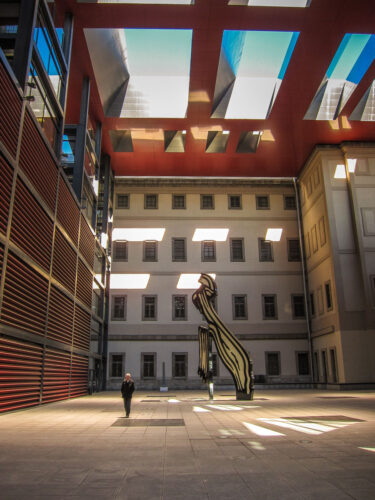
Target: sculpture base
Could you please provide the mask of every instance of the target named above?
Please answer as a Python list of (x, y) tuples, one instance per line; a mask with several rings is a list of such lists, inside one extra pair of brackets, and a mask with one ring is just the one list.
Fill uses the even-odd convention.
[(250, 394), (243, 392), (236, 391), (236, 400), (253, 400), (253, 391), (250, 392)]

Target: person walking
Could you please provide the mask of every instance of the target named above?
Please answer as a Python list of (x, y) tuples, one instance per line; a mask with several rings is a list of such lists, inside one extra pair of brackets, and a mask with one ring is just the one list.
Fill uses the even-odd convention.
[(131, 407), (131, 403), (132, 395), (135, 389), (135, 385), (130, 373), (126, 373), (126, 374), (122, 383), (121, 389), (121, 393), (124, 400), (124, 407), (126, 415), (126, 418), (129, 418)]

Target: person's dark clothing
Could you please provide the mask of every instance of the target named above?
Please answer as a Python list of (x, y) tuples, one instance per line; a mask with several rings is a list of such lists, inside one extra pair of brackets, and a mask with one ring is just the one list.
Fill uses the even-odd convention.
[(135, 387), (134, 382), (131, 378), (129, 381), (125, 380), (122, 383), (121, 390), (122, 396), (124, 400), (124, 407), (127, 418), (130, 414), (131, 404), (132, 393), (133, 394)]

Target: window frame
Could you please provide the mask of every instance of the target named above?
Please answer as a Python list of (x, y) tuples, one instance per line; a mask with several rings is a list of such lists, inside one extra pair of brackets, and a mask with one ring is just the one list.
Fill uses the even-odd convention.
[[(262, 306), (263, 320), (267, 321), (278, 320), (278, 315), (277, 298), (277, 294), (263, 294), (261, 295), (262, 299)], [(265, 299), (270, 297), (274, 299), (274, 304), (273, 304), (275, 311), (275, 315), (273, 316), (267, 316), (266, 313), (266, 308)]]
[[(155, 352), (141, 352), (141, 379), (144, 380), (153, 380), (157, 378), (157, 353)], [(145, 354), (147, 356), (153, 356), (153, 369), (154, 375), (152, 376), (145, 376), (144, 363), (144, 358)]]
[[(300, 242), (298, 238), (287, 238), (287, 248), (288, 258), (288, 262), (301, 262), (302, 259), (301, 256)], [(293, 258), (293, 256), (291, 254), (291, 242), (297, 242), (298, 254), (298, 258)]]
[[(292, 294), (291, 295), (292, 315), (292, 318), (295, 320), (299, 320), (306, 319), (306, 312), (305, 299), (304, 294), (296, 293)], [(304, 314), (303, 316), (299, 315), (296, 315), (295, 305), (296, 307), (295, 300), (297, 298), (301, 298), (304, 312)]]
[[(215, 208), (215, 204), (214, 195), (212, 194), (201, 194), (200, 197), (200, 209), (203, 210), (214, 210)], [(207, 207), (203, 206), (204, 205), (203, 200), (206, 197), (210, 197), (212, 201), (212, 202), (211, 206)]]
[[(172, 321), (187, 321), (188, 319), (188, 312), (187, 295), (185, 294), (173, 294), (172, 297)], [(177, 297), (178, 298), (184, 298), (184, 317), (177, 317), (176, 314), (176, 310), (175, 306)]]
[[(266, 375), (270, 377), (277, 377), (281, 375), (281, 355), (280, 351), (265, 351), (265, 359)], [(270, 354), (275, 355), (277, 355), (278, 373), (270, 373), (270, 369), (269, 356)]]
[[(157, 210), (158, 208), (158, 194), (154, 193), (145, 193), (144, 196), (144, 209), (147, 210)], [(152, 196), (153, 197), (155, 197), (155, 206), (148, 206), (148, 198)]]
[[(181, 210), (186, 209), (186, 195), (184, 194), (179, 194), (175, 193), (177, 194), (172, 194), (172, 209), (175, 210)], [(175, 199), (178, 197), (182, 197), (183, 199), (183, 206), (176, 206), (175, 203)]]
[[(295, 353), (296, 357), (296, 361), (297, 375), (302, 376), (310, 376), (310, 356), (309, 351), (296, 351)], [(307, 356), (307, 373), (301, 373), (300, 370), (300, 365), (299, 361), (301, 353)]]
[[(256, 210), (270, 210), (270, 196), (268, 195), (257, 195), (255, 196), (256, 202)], [(267, 200), (267, 206), (265, 207), (261, 206), (260, 201), (261, 198), (266, 198)]]
[[(333, 310), (333, 297), (331, 284), (331, 280), (328, 280), (324, 282), (324, 298), (327, 312)], [(329, 292), (329, 296), (327, 292), (327, 290)]]
[[(228, 209), (231, 210), (242, 210), (242, 195), (240, 194), (228, 194)], [(233, 198), (238, 198), (239, 202), (239, 206), (232, 206), (232, 202), (231, 204)]]
[[(283, 196), (284, 206), (284, 210), (288, 210), (288, 211), (297, 209), (297, 203), (296, 196), (294, 195), (289, 194), (284, 194)], [(287, 198), (288, 199), (294, 199), (294, 206), (292, 207), (288, 206)]]
[[(143, 262), (158, 262), (158, 241), (154, 240), (147, 240), (143, 241)], [(146, 250), (147, 244), (151, 244), (152, 243), (155, 247), (155, 257), (154, 259), (146, 258)]]
[[(247, 298), (247, 294), (232, 294), (232, 319), (237, 321), (246, 320), (248, 319), (248, 313)], [(236, 299), (238, 298), (244, 298), (244, 316), (237, 316), (236, 313)]]
[[(143, 295), (142, 296), (142, 321), (157, 321), (158, 312), (157, 307), (157, 298), (158, 296), (154, 294), (145, 294)], [(154, 305), (155, 315), (152, 317), (146, 317), (146, 299), (148, 298), (153, 298), (154, 300)]]
[[(126, 321), (127, 315), (127, 295), (121, 294), (115, 294), (111, 296), (111, 321)], [(116, 317), (114, 313), (115, 313), (115, 299), (118, 298), (123, 298), (124, 300), (124, 313), (123, 317)]]
[[(173, 237), (172, 240), (172, 262), (186, 262), (187, 260), (187, 239), (184, 237), (178, 238), (180, 237)], [(175, 251), (175, 242), (178, 240), (180, 240), (184, 242), (184, 254), (183, 258), (176, 258)]]
[[(201, 243), (201, 261), (204, 262), (216, 262), (216, 241), (214, 240), (203, 240)], [(209, 257), (205, 256), (205, 251), (207, 247), (208, 249), (208, 244), (212, 245), (213, 252), (213, 256)]]
[[(128, 260), (128, 241), (126, 240), (117, 240), (112, 242), (112, 256), (113, 262), (127, 262)], [(122, 244), (121, 243), (125, 244), (125, 254), (126, 254), (124, 258), (118, 258), (116, 255), (116, 249), (118, 244)]]
[[(130, 207), (130, 194), (126, 193), (117, 193), (116, 196), (116, 209), (122, 210), (129, 209)], [(120, 206), (119, 202), (119, 198), (122, 197), (122, 196), (127, 198), (127, 206)]]
[[(172, 378), (180, 380), (184, 380), (188, 378), (188, 352), (172, 352)], [(184, 366), (185, 374), (181, 376), (182, 375), (176, 375), (176, 368), (175, 364), (176, 360), (176, 356), (181, 356), (183, 355), (185, 357), (184, 362)]]
[[(114, 379), (121, 379), (124, 377), (125, 371), (125, 361), (126, 355), (125, 353), (113, 352), (114, 353), (109, 353), (109, 378)], [(113, 375), (113, 356), (121, 356), (121, 368), (122, 368), (121, 372), (122, 372), (121, 376), (117, 376)]]
[[(229, 243), (230, 241), (230, 261), (233, 262), (245, 262), (245, 255), (244, 242), (244, 238), (230, 238)], [(242, 257), (241, 259), (234, 258), (233, 245), (233, 241), (241, 241), (241, 245)]]
[[(259, 262), (274, 262), (273, 242), (271, 241), (265, 240), (265, 238), (258, 238), (258, 246), (259, 258)], [(268, 244), (270, 247), (270, 259), (266, 259), (262, 258), (262, 244)]]
[(311, 291), (309, 294), (309, 304), (311, 317), (314, 318), (316, 315), (315, 295), (314, 291)]

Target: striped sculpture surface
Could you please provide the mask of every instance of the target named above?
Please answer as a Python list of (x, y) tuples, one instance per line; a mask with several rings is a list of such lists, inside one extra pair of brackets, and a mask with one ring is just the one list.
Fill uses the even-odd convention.
[(209, 337), (211, 336), (215, 343), (218, 355), (231, 374), (235, 383), (237, 399), (253, 399), (254, 385), (254, 379), (252, 369), (252, 363), (246, 351), (233, 333), (232, 334), (219, 317), (213, 306), (213, 302), (214, 298), (217, 294), (217, 287), (215, 282), (212, 277), (202, 273), (198, 281), (202, 285), (193, 293), (192, 300), (194, 305), (204, 317), (208, 323), (208, 327), (204, 326), (200, 326), (198, 330), (199, 341), (200, 363), (198, 372), (205, 382), (209, 377), (208, 360), (208, 353)]

